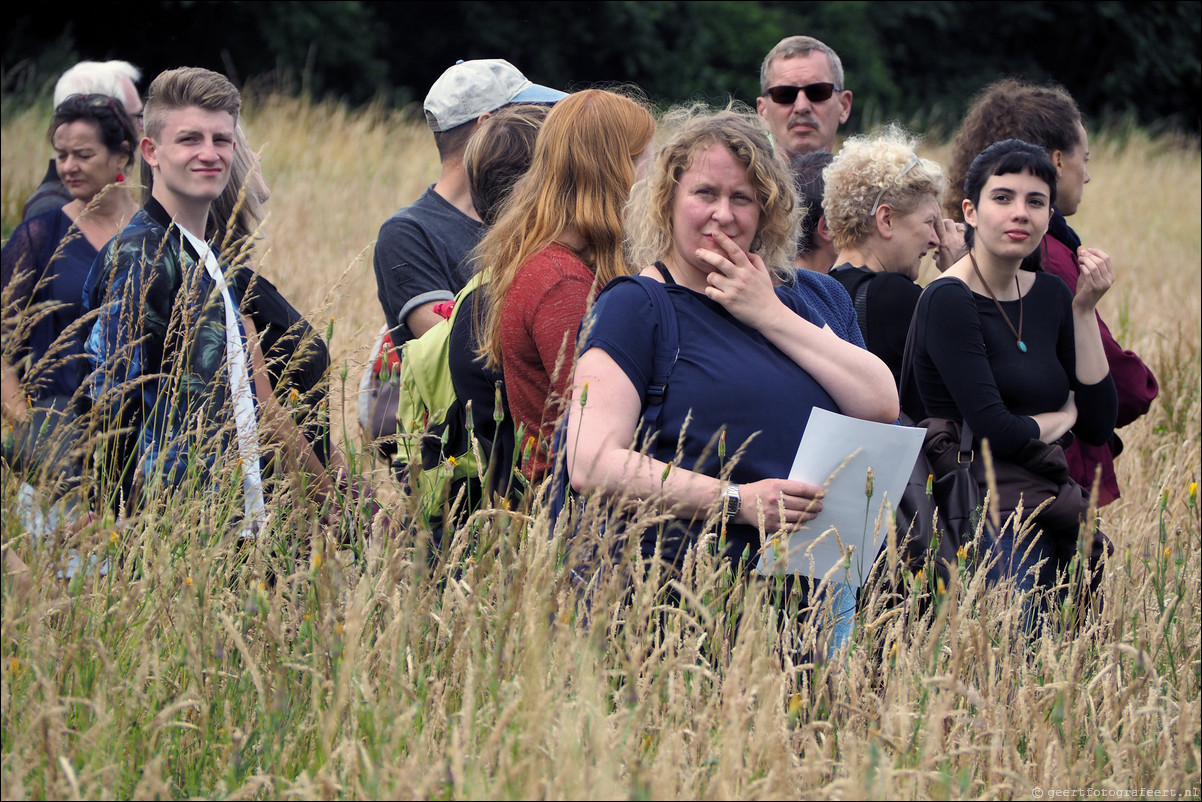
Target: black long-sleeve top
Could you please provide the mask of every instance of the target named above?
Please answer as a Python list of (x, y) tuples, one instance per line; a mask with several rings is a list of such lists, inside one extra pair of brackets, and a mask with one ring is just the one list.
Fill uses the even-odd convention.
[[(1073, 390), (1079, 415), (1073, 433), (1092, 445), (1107, 442), (1114, 428), (1117, 415), (1117, 395), (1111, 375), (1092, 385), (1081, 385), (1076, 376), (1072, 293), (1060, 278), (1041, 272), (1022, 300), (1022, 339), (1028, 350), (1020, 351), (1015, 336), (992, 299), (972, 292), (964, 282), (948, 277), (936, 280), (925, 292), (916, 311), (914, 375), (927, 415), (967, 421), (978, 440), (989, 439), (993, 453), (1002, 458), (1015, 453), (1031, 439), (1039, 438), (1039, 427), (1032, 415), (1060, 410)], [(1002, 307), (1016, 329), (1020, 320), (1020, 301), (1001, 301)]]

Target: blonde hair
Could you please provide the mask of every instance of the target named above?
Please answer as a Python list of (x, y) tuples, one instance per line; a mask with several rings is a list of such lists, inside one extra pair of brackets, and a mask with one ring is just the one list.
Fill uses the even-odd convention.
[(872, 136), (855, 136), (848, 139), (823, 173), (825, 184), (823, 203), (824, 214), (836, 249), (840, 251), (863, 244), (875, 230), (875, 208), (887, 204), (897, 214), (904, 215), (914, 211), (927, 198), (933, 197), (938, 201), (946, 188), (947, 181), (939, 165), (932, 161), (918, 158), (913, 151), (920, 140), (895, 124), (891, 124)]
[(241, 99), (238, 89), (223, 75), (203, 68), (181, 67), (160, 73), (149, 86), (144, 109), (144, 128), (146, 135), (153, 139), (158, 139), (164, 125), (166, 112), (189, 107), (197, 107), (207, 111), (224, 111), (230, 113), (236, 122), (240, 113)]
[(668, 142), (662, 147), (648, 176), (635, 187), (626, 210), (626, 234), (628, 259), (634, 264), (645, 266), (666, 258), (674, 246), (672, 212), (681, 178), (698, 154), (715, 145), (726, 147), (745, 168), (760, 208), (759, 226), (750, 248), (759, 255), (779, 281), (790, 278), (801, 210), (796, 200), (794, 183), (788, 166), (774, 150), (757, 116), (748, 109), (735, 107), (713, 112), (699, 105), (671, 110), (663, 119), (664, 126), (675, 129)]
[(481, 354), (492, 369), (501, 367), (500, 324), (504, 300), (521, 268), (531, 256), (554, 241), (567, 228), (573, 226), (586, 243), (585, 251), (576, 254), (596, 276), (600, 286), (618, 276), (632, 272), (622, 253), (622, 210), (635, 178), (635, 160), (652, 141), (656, 122), (644, 104), (610, 90), (590, 89), (573, 94), (555, 104), (538, 134), (530, 170), (516, 186), (499, 219), (476, 248), (474, 258), (478, 266), (489, 271), (488, 293), (490, 305), (482, 339)]
[(265, 215), (264, 200), (254, 189), (253, 178), (257, 163), (257, 155), (251, 146), (242, 122), (238, 120), (235, 129), (235, 149), (230, 168), (230, 178), (223, 192), (210, 205), (208, 225), (208, 234), (223, 252), (234, 245), (235, 253), (252, 244), (252, 239), (258, 234)]

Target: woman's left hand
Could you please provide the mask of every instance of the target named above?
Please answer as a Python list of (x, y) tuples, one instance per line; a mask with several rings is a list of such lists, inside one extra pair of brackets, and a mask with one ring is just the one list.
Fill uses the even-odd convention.
[(1109, 255), (1100, 249), (1081, 246), (1078, 250), (1079, 275), (1073, 305), (1080, 310), (1092, 312), (1101, 298), (1114, 283), (1114, 276)]
[(717, 230), (713, 235), (715, 242), (726, 254), (703, 249), (697, 250), (697, 256), (715, 269), (707, 275), (706, 296), (720, 304), (737, 319), (754, 328), (761, 328), (757, 324), (779, 299), (776, 295), (771, 276), (763, 261), (757, 254), (744, 252), (732, 239)]

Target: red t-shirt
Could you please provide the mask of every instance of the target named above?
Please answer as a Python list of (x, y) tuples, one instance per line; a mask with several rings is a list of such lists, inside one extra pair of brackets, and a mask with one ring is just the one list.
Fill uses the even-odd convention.
[(503, 302), (500, 326), (503, 371), (507, 398), (515, 428), (525, 426), (521, 441), (516, 443), (519, 454), (525, 454), (530, 437), (537, 439), (530, 460), (522, 466), (527, 476), (536, 481), (544, 475), (547, 465), (546, 453), (557, 421), (571, 392), (570, 380), (576, 351), (576, 338), (580, 323), (597, 289), (595, 275), (571, 250), (557, 243), (553, 243), (529, 258), (519, 271)]

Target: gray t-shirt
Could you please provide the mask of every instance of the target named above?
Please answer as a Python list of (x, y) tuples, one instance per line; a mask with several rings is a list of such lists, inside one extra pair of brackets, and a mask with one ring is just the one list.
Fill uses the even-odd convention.
[(414, 337), (404, 322), (406, 316), (426, 303), (451, 300), (466, 283), (472, 273), (468, 257), (482, 235), (483, 223), (466, 215), (435, 192), (432, 185), (413, 204), (398, 211), (381, 226), (373, 258), (379, 299), (395, 346)]

